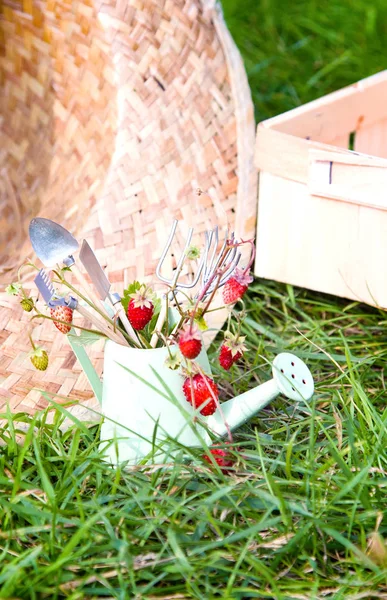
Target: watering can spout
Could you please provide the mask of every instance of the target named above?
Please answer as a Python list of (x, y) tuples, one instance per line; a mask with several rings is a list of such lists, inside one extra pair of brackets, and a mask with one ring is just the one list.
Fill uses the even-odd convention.
[(280, 353), (273, 362), (273, 378), (257, 387), (246, 392), (237, 397), (222, 404), (221, 410), (217, 410), (215, 414), (208, 418), (207, 425), (217, 435), (222, 436), (227, 434), (227, 425), (232, 430), (236, 429), (254, 416), (260, 410), (274, 399), (280, 392), (292, 400), (301, 401), (307, 401), (312, 397), (314, 390), (314, 384), (312, 376), (306, 364), (296, 356), (289, 353)]

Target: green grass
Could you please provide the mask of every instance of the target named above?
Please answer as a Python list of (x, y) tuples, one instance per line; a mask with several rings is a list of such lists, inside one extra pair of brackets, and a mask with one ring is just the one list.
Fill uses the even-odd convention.
[(235, 40), (243, 55), (255, 105), (257, 121), (279, 114), (386, 68), (387, 4), (384, 0), (355, 0), (335, 0), (323, 3), (319, 0), (296, 0), (292, 3), (281, 0), (223, 0), (226, 19)]
[[(223, 399), (233, 396), (270, 378), (268, 363), (282, 350), (292, 351), (308, 362), (316, 381), (316, 392), (311, 402), (295, 404), (280, 396), (235, 435), (238, 461), (235, 471), (227, 476), (203, 463), (199, 452), (193, 452), (191, 462), (178, 459), (171, 469), (116, 471), (101, 461), (98, 445), (98, 426), (88, 429), (77, 424), (65, 433), (58, 429), (64, 414), (57, 410), (53, 425), (46, 422), (47, 414), (10, 416), (0, 435), (3, 445), (0, 450), (0, 598), (88, 598), (147, 599), (156, 598), (241, 599), (248, 598), (356, 600), (387, 597), (387, 552), (383, 550), (382, 538), (387, 538), (387, 457), (385, 365), (387, 351), (386, 314), (370, 307), (269, 282), (254, 281), (246, 301), (248, 316), (245, 326), (249, 350), (244, 364), (233, 368), (221, 384)], [(228, 23), (244, 54), (259, 118), (266, 118), (383, 68), (383, 47), (387, 26), (387, 6), (382, 2), (333, 3), (301, 2), (290, 3), (226, 0)], [(27, 431), (23, 445), (17, 443), (18, 430)]]

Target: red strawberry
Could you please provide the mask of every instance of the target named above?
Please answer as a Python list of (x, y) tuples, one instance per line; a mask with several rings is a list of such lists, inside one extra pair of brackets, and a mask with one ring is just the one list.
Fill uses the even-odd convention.
[(248, 288), (248, 285), (253, 281), (253, 277), (249, 273), (245, 273), (242, 269), (236, 268), (231, 277), (227, 281), (223, 288), (223, 300), (225, 304), (232, 304), (238, 301), (244, 294)]
[(218, 399), (218, 388), (212, 379), (205, 375), (197, 374), (195, 375), (186, 377), (186, 378), (183, 384), (183, 391), (187, 401), (195, 406), (195, 408), (199, 408), (204, 402), (210, 401), (199, 411), (203, 416), (207, 416), (211, 415), (215, 412), (217, 407), (213, 395)]
[(243, 354), (247, 349), (244, 345), (245, 337), (237, 336), (233, 335), (231, 332), (227, 331), (225, 333), (225, 342), (222, 344), (219, 355), (219, 362), (222, 368), (226, 370), (229, 370), (233, 364), (241, 358)]
[(199, 354), (201, 350), (202, 346), (201, 336), (197, 327), (188, 325), (180, 334), (179, 339), (179, 348), (183, 356), (189, 359), (195, 359)]
[(232, 352), (225, 344), (223, 344), (220, 350), (219, 358), (219, 362), (222, 368), (226, 370), (229, 370), (234, 363), (242, 356), (242, 352), (237, 352), (233, 357)]
[(130, 295), (132, 299), (129, 303), (127, 311), (127, 316), (134, 330), (141, 330), (149, 323), (152, 318), (154, 310), (154, 306), (151, 300), (151, 295), (145, 286), (143, 286), (135, 293)]
[[(210, 452), (212, 456), (215, 461), (221, 468), (223, 473), (227, 473), (230, 467), (234, 466), (235, 459), (227, 450), (217, 447), (210, 447)], [(212, 466), (213, 464), (210, 456), (204, 454), (203, 459), (206, 461)]]
[(58, 319), (60, 321), (64, 321), (70, 325), (54, 321), (55, 327), (64, 334), (70, 333), (73, 316), (73, 310), (66, 306), (56, 306), (55, 308), (51, 308), (50, 313), (52, 318)]

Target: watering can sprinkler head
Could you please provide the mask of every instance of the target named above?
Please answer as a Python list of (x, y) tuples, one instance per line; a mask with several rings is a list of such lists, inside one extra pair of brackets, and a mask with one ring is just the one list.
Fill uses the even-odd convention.
[(313, 378), (306, 364), (296, 356), (290, 353), (281, 353), (274, 359), (272, 367), (273, 378), (266, 382), (226, 402), (221, 405), (222, 412), (218, 411), (208, 418), (207, 423), (214, 433), (220, 436), (227, 435), (226, 422), (231, 430), (235, 430), (249, 420), (281, 393), (291, 400), (300, 401), (308, 401), (314, 393), (314, 385)]
[(312, 396), (314, 392), (314, 381), (309, 369), (301, 359), (290, 353), (281, 353), (274, 358), (272, 371), (273, 378), (277, 385), (279, 392), (290, 399), (298, 401), (303, 400), (309, 400)]

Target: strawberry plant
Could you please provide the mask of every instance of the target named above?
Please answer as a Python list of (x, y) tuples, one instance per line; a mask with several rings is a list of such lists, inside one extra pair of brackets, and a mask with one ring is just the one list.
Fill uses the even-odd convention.
[[(67, 267), (53, 269), (49, 274), (29, 262), (27, 266), (39, 272), (34, 280), (49, 310), (43, 308), (40, 298), (34, 300), (23, 288), (20, 268), (17, 282), (8, 286), (7, 291), (18, 298), (24, 310), (31, 313), (31, 325), (35, 320), (50, 319), (55, 327), (63, 334), (70, 335), (73, 328), (78, 331), (77, 344), (87, 345), (101, 338), (110, 339), (119, 344), (145, 350), (167, 348), (166, 368), (178, 371), (181, 376), (181, 395), (195, 410), (195, 419), (206, 418), (219, 411), (227, 430), (229, 442), (233, 442), (231, 432), (222, 413), (218, 386), (212, 375), (201, 368), (199, 359), (204, 345), (202, 334), (208, 328), (207, 317), (210, 312), (226, 308), (228, 316), (228, 325), (219, 349), (218, 360), (222, 368), (228, 372), (236, 362), (241, 360), (245, 351), (244, 338), (241, 334), (241, 323), (244, 317), (244, 311), (235, 312), (234, 305), (238, 302), (243, 303), (242, 298), (252, 280), (250, 268), (254, 258), (255, 248), (252, 240), (237, 240), (234, 236), (226, 237), (219, 250), (218, 231), (216, 227), (212, 232), (207, 232), (203, 248), (187, 244), (173, 272), (173, 277), (169, 280), (161, 275), (160, 262), (155, 273), (164, 286), (158, 296), (150, 286), (140, 281), (134, 281), (124, 290), (122, 298), (117, 300), (122, 308), (118, 310), (109, 310), (107, 304), (95, 303), (92, 294), (79, 289), (69, 277), (70, 271)], [(36, 347), (30, 335), (32, 347), (31, 362), (38, 371), (47, 369), (49, 361), (47, 351), (40, 347)], [(238, 264), (241, 257), (240, 249), (245, 246), (250, 247), (250, 257), (243, 269)], [(77, 310), (92, 323), (90, 328), (81, 326), (73, 316)], [(184, 277), (189, 273), (190, 284), (184, 283)]]

